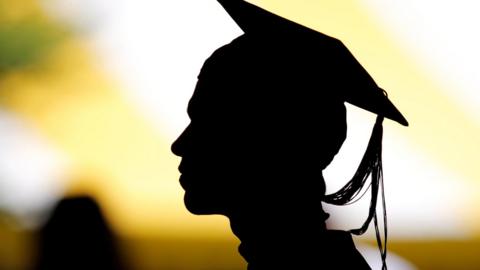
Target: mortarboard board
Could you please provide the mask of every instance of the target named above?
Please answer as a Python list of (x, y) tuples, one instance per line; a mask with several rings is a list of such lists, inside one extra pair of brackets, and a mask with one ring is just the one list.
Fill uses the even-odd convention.
[(293, 42), (306, 44), (309, 50), (315, 50), (317, 42), (319, 50), (327, 47), (332, 58), (334, 58), (335, 62), (332, 68), (337, 68), (344, 78), (339, 78), (335, 90), (340, 97), (345, 101), (351, 104), (379, 115), (395, 121), (405, 126), (409, 125), (405, 118), (387, 97), (382, 89), (378, 87), (374, 80), (355, 58), (343, 43), (339, 40), (279, 16), (247, 2), (242, 0), (218, 0), (220, 3), (246, 35), (255, 35), (267, 39), (271, 38), (281, 42), (288, 39)]

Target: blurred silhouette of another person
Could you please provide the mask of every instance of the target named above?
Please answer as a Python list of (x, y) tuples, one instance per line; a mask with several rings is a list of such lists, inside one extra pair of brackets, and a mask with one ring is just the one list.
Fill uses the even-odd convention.
[[(205, 62), (199, 75), (197, 85), (188, 106), (188, 112), (191, 122), (172, 146), (173, 153), (183, 158), (179, 166), (181, 186), (185, 189), (184, 203), (189, 211), (197, 215), (220, 214), (229, 218), (232, 231), (241, 241), (239, 251), (248, 263), (248, 270), (293, 269), (371, 269), (354, 245), (351, 234), (363, 234), (373, 218), (377, 229), (376, 205), (378, 192), (382, 185), (381, 147), (382, 137), (382, 122), (385, 117), (407, 126), (407, 121), (343, 44), (338, 40), (285, 19), (242, 0), (218, 0), (245, 33), (217, 50)], [(345, 101), (378, 115), (366, 152), (352, 179), (336, 193), (327, 195), (322, 171), (329, 165), (345, 140), (347, 129)], [(323, 211), (322, 202), (343, 205), (353, 202), (364, 186), (369, 186), (373, 194), (367, 220), (360, 228), (348, 231), (327, 230), (325, 222), (329, 215)], [(385, 245), (380, 245), (384, 269), (386, 254)], [(366, 182), (371, 175), (371, 183)]]
[(40, 232), (37, 263), (34, 270), (54, 270), (58, 269), (67, 270), (85, 270), (89, 269), (116, 270), (125, 269), (121, 263), (121, 259), (116, 246), (113, 235), (98, 205), (93, 198), (86, 196), (66, 198), (60, 201), (53, 211), (49, 219)]

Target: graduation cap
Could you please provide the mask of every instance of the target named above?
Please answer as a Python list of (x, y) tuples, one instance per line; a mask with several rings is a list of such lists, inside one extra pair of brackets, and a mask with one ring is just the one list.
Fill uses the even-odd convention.
[[(327, 91), (335, 91), (335, 95), (339, 96), (341, 100), (376, 114), (377, 118), (367, 149), (359, 166), (353, 178), (342, 188), (337, 192), (325, 196), (322, 201), (337, 205), (345, 205), (351, 203), (359, 196), (370, 175), (372, 196), (368, 217), (361, 228), (349, 231), (355, 234), (363, 234), (367, 229), (372, 219), (374, 218), (378, 242), (383, 262), (383, 269), (386, 269), (386, 211), (383, 207), (384, 233), (385, 245), (382, 244), (378, 226), (376, 210), (378, 191), (382, 190), (383, 206), (385, 206), (385, 201), (383, 189), (382, 158), (381, 159), (383, 127), (382, 122), (384, 117), (395, 121), (404, 126), (408, 126), (408, 122), (388, 98), (385, 91), (378, 86), (373, 79), (341, 41), (267, 11), (259, 7), (242, 0), (217, 0), (220, 3), (246, 35), (251, 36), (260, 41), (272, 40), (276, 42), (300, 43), (307, 50), (320, 50), (331, 59), (330, 72), (339, 74), (334, 83), (334, 88)], [(309, 74), (316, 74), (310, 70)]]
[[(336, 90), (343, 100), (351, 104), (379, 115), (395, 121), (407, 127), (409, 123), (388, 98), (383, 90), (379, 88), (373, 79), (341, 41), (274, 14), (254, 5), (242, 0), (217, 0), (229, 14), (246, 35), (255, 35), (266, 39), (270, 38), (275, 39), (289, 39), (295, 42), (308, 44), (309, 50), (315, 50), (315, 43), (318, 43), (318, 47), (322, 49), (328, 47), (330, 53), (335, 59), (335, 65), (341, 69), (341, 73), (346, 77), (345, 80), (339, 80)], [(348, 85), (344, 84), (348, 81)]]

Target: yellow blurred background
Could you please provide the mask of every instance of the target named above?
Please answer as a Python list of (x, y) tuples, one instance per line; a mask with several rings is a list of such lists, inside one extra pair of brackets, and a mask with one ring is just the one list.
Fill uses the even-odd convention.
[[(245, 269), (245, 264), (236, 251), (238, 241), (231, 235), (227, 220), (219, 216), (192, 216), (183, 206), (183, 192), (177, 181), (178, 160), (169, 151), (170, 144), (188, 122), (186, 106), (195, 84), (197, 74), (204, 60), (215, 49), (241, 33), (216, 1), (50, 0), (0, 0), (0, 269), (28, 269), (34, 261), (37, 233), (54, 205), (63, 197), (88, 193), (98, 201), (119, 239), (122, 251), (132, 269)], [(299, 0), (293, 1), (257, 0), (252, 2), (271, 11), (342, 40), (405, 114), (411, 125), (407, 129), (390, 122), (385, 124), (384, 155), (391, 256), (390, 269), (480, 269), (480, 234), (479, 190), (480, 112), (479, 37), (475, 33), (480, 20), (473, 11), (480, 6), (472, 1), (356, 0)], [(353, 173), (368, 139), (372, 115), (349, 106), (349, 131), (347, 141), (326, 175), (330, 191), (335, 191)], [(331, 226), (345, 228), (356, 226), (366, 214), (366, 201), (354, 207), (331, 208)], [(357, 238), (363, 254), (381, 266), (376, 257), (373, 233)]]

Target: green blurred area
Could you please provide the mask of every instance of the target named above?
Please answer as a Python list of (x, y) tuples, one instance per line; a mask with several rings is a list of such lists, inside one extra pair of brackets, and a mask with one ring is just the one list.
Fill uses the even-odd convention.
[(28, 19), (23, 21), (4, 24), (0, 25), (0, 74), (4, 73), (12, 69), (22, 68), (34, 64), (40, 60), (42, 56), (49, 52), (54, 46), (66, 36), (67, 32), (61, 28), (44, 21), (36, 19)]
[(46, 15), (39, 5), (38, 1), (32, 0), (0, 0), (0, 75), (10, 70), (31, 66), (40, 61), (44, 55), (48, 53), (51, 49), (68, 35), (68, 28), (58, 22), (56, 22)]

